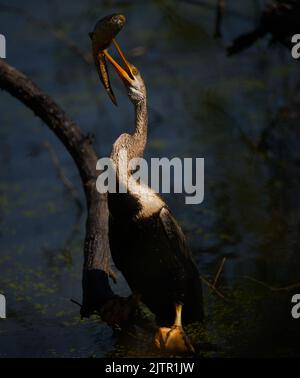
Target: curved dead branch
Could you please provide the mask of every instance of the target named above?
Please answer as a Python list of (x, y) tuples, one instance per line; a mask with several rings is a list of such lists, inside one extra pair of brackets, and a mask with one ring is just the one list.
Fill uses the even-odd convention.
[(97, 155), (93, 147), (91, 138), (83, 133), (75, 123), (50, 96), (37, 87), (31, 79), (2, 60), (0, 60), (0, 88), (8, 92), (29, 108), (51, 129), (64, 145), (72, 157), (78, 169), (82, 182), (86, 199), (88, 214), (87, 213), (86, 231), (84, 247), (83, 286), (83, 303), (80, 315), (89, 317), (94, 311), (99, 311), (106, 302), (116, 297), (109, 284), (109, 276), (113, 276), (110, 266), (111, 258), (108, 235), (108, 208), (106, 195), (99, 194), (96, 189), (96, 180), (97, 174), (96, 169)]

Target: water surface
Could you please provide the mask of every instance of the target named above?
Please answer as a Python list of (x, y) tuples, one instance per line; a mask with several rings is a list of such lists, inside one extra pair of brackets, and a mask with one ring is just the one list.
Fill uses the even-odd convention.
[[(208, 6), (197, 5), (192, 1), (69, 1), (63, 2), (29, 0), (25, 5), (18, 1), (8, 2), (31, 15), (0, 12), (0, 31), (7, 38), (7, 61), (27, 74), (65, 109), (84, 131), (95, 134), (95, 147), (101, 156), (107, 156), (116, 137), (133, 128), (133, 109), (118, 78), (114, 75), (113, 84), (119, 105), (116, 109), (103, 90), (94, 67), (86, 64), (59, 38), (53, 34), (53, 29), (73, 40), (85, 54), (90, 50), (89, 32), (98, 18), (116, 11), (126, 14), (127, 23), (118, 40), (132, 62), (140, 69), (147, 85), (150, 111), (150, 129), (146, 157), (205, 157), (205, 201), (199, 206), (184, 205), (184, 196), (171, 194), (164, 197), (188, 236), (201, 274), (209, 280), (213, 279), (223, 258), (227, 258), (219, 282), (219, 290), (227, 297), (226, 302), (204, 284), (207, 327), (205, 335), (198, 330), (190, 330), (194, 338), (202, 338), (218, 346), (218, 351), (201, 353), (208, 356), (299, 356), (297, 341), (300, 337), (299, 322), (290, 319), (291, 297), (297, 290), (275, 290), (300, 281), (299, 236), (299, 73), (299, 63), (293, 60), (288, 52), (279, 47), (269, 48), (266, 40), (234, 58), (226, 58), (225, 47), (234, 36), (255, 26), (258, 13), (256, 1), (230, 2), (230, 10), (224, 20), (222, 41), (213, 38), (215, 10), (213, 1), (207, 1)], [(78, 208), (61, 182), (44, 143), (48, 142), (57, 155), (61, 166), (84, 200), (79, 178), (73, 162), (61, 144), (41, 121), (15, 99), (2, 91), (0, 95), (0, 223), (0, 289), (7, 297), (8, 318), (0, 323), (0, 355), (7, 357), (81, 357), (115, 355), (145, 355), (145, 349), (123, 345), (107, 326), (96, 319), (81, 321), (77, 308), (69, 298), (81, 299), (81, 277), (85, 214), (78, 215)], [(130, 292), (120, 275), (116, 291), (125, 295)], [(50, 28), (42, 27), (40, 21), (48, 23)]]

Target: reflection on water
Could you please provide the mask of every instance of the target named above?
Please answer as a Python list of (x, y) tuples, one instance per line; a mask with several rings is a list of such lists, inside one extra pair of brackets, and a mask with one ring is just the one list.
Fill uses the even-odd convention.
[[(26, 9), (33, 17), (0, 12), (1, 33), (6, 35), (8, 62), (27, 73), (65, 108), (85, 131), (95, 134), (99, 155), (108, 155), (113, 141), (122, 132), (131, 130), (133, 123), (132, 108), (118, 79), (113, 80), (119, 105), (117, 109), (113, 107), (103, 90), (93, 66), (89, 66), (74, 49), (67, 47), (64, 36), (71, 38), (85, 54), (89, 52), (89, 32), (99, 17), (117, 11), (127, 15), (127, 23), (118, 40), (144, 76), (148, 89), (150, 113), (150, 134), (146, 157), (205, 157), (205, 201), (199, 206), (185, 206), (183, 195), (164, 196), (189, 237), (201, 274), (212, 282), (222, 259), (227, 257), (217, 286), (224, 299), (205, 285), (206, 329), (190, 328), (190, 336), (202, 343), (202, 356), (287, 356), (298, 355), (297, 338), (300, 334), (299, 324), (290, 317), (290, 299), (296, 291), (285, 287), (299, 281), (299, 139), (299, 86), (298, 65), (287, 52), (277, 47), (269, 48), (266, 41), (262, 41), (248, 51), (231, 59), (226, 57), (224, 47), (234, 36), (254, 26), (257, 2), (248, 0), (238, 5), (225, 18), (223, 27), (224, 41), (213, 39), (215, 13), (213, 7), (196, 5), (188, 1), (106, 1), (38, 2), (30, 0)], [(63, 172), (81, 192), (79, 179), (73, 163), (60, 144), (44, 125), (18, 102), (5, 93), (1, 93), (0, 163), (1, 167), (0, 194), (1, 214), (0, 289), (7, 297), (8, 319), (0, 323), (0, 356), (78, 356), (133, 355), (146, 353), (149, 336), (142, 334), (131, 338), (129, 349), (128, 342), (118, 341), (109, 328), (97, 320), (80, 321), (77, 307), (69, 299), (81, 299), (82, 248), (85, 213), (78, 217), (78, 207), (57, 176), (57, 171), (44, 145), (47, 140), (57, 153)], [(116, 290), (125, 295), (129, 291), (121, 276)], [(41, 27), (41, 20), (47, 20), (51, 27)], [(11, 1), (13, 5), (20, 6), (18, 1)], [(205, 343), (217, 346), (206, 348)]]

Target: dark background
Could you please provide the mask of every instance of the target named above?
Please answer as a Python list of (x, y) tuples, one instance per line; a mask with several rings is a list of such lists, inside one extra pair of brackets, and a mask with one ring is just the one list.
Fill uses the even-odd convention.
[[(299, 356), (300, 321), (291, 319), (291, 298), (298, 290), (276, 290), (299, 281), (299, 133), (299, 62), (292, 59), (290, 52), (280, 46), (268, 47), (268, 37), (250, 49), (232, 58), (227, 58), (225, 48), (233, 38), (256, 25), (263, 1), (228, 1), (223, 26), (223, 39), (214, 40), (215, 1), (99, 1), (30, 1), (10, 1), (9, 5), (19, 9), (5, 9), (0, 5), (0, 32), (6, 36), (8, 62), (27, 74), (65, 109), (84, 131), (96, 134), (95, 147), (101, 156), (108, 156), (113, 142), (120, 133), (133, 130), (133, 109), (118, 78), (113, 74), (113, 84), (119, 105), (116, 109), (103, 90), (93, 65), (88, 65), (65, 41), (71, 39), (85, 55), (90, 52), (89, 32), (99, 18), (114, 12), (126, 14), (127, 23), (117, 39), (129, 58), (140, 70), (147, 84), (150, 113), (149, 140), (145, 157), (205, 157), (205, 200), (200, 206), (184, 205), (184, 195), (168, 195), (164, 197), (188, 236), (201, 274), (212, 281), (222, 260), (226, 258), (218, 288), (229, 300), (225, 301), (205, 285), (206, 331), (190, 330), (196, 336), (218, 345), (218, 351), (208, 352), (204, 356)], [(105, 324), (96, 319), (81, 321), (77, 307), (69, 301), (71, 297), (81, 301), (81, 279), (85, 214), (80, 214), (74, 201), (59, 178), (45, 141), (58, 157), (60, 167), (78, 190), (80, 198), (84, 201), (79, 177), (73, 162), (58, 140), (28, 109), (6, 93), (0, 92), (0, 291), (6, 295), (8, 318), (0, 321), (0, 357), (39, 357), (142, 356), (147, 353), (142, 347), (120, 341)], [(120, 274), (116, 291), (125, 295), (130, 292)]]

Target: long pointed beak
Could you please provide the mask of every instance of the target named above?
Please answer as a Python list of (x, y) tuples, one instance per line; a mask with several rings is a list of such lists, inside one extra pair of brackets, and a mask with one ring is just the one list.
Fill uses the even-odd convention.
[(107, 93), (114, 104), (117, 105), (117, 102), (113, 91), (111, 85), (109, 76), (105, 57), (103, 53), (99, 53), (97, 58), (98, 62), (97, 68), (101, 81), (102, 82)]
[(121, 67), (109, 53), (105, 49), (103, 52), (107, 58), (113, 66), (118, 74), (125, 84), (127, 86), (131, 85), (131, 84), (134, 79), (134, 75), (133, 74), (129, 63), (125, 57), (119, 46), (115, 40), (113, 38), (113, 42), (115, 46), (117, 51), (121, 58), (124, 65), (124, 68)]

